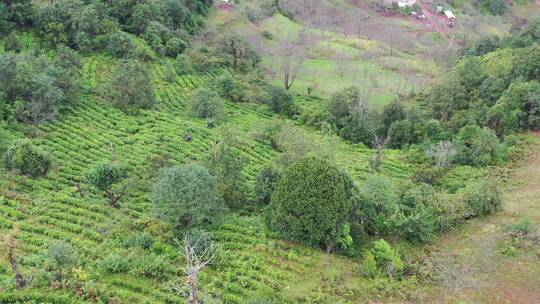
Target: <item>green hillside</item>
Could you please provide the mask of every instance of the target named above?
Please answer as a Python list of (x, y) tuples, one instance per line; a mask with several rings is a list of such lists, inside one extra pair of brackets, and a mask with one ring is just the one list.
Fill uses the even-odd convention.
[[(537, 147), (540, 127), (539, 21), (532, 20), (536, 12), (522, 12), (523, 7), (538, 9), (533, 2), (517, 3), (502, 16), (493, 16), (484, 2), (453, 1), (461, 17), (479, 21), (468, 43), (453, 44), (464, 28), (458, 27), (448, 34), (422, 30), (424, 25), (366, 1), (320, 1), (321, 8), (372, 15), (365, 25), (380, 32), (353, 34), (347, 22), (330, 29), (329, 20), (303, 25), (293, 1), (252, 1), (226, 3), (203, 0), (112, 1), (0, 1), (0, 277), (0, 303), (221, 303), (230, 304), (313, 303), (490, 303), (489, 288), (482, 285), (482, 295), (473, 292), (481, 271), (469, 261), (484, 257), (490, 265), (535, 265), (540, 247), (535, 209), (534, 172), (520, 162)], [(302, 46), (301, 71), (293, 83), (283, 83), (283, 61)], [(530, 198), (531, 219), (521, 207), (512, 187), (517, 183), (526, 183)], [(523, 17), (523, 24), (508, 32), (513, 16)], [(519, 283), (529, 287), (529, 300), (540, 295), (534, 284)], [(389, 34), (383, 29), (395, 29), (399, 35)], [(314, 39), (300, 40), (305, 33)]]
[[(125, 241), (148, 229), (150, 209), (147, 192), (153, 164), (166, 159), (170, 164), (200, 162), (220, 139), (218, 129), (208, 129), (204, 120), (193, 119), (185, 110), (185, 102), (191, 92), (223, 71), (209, 71), (203, 74), (180, 76), (172, 83), (165, 81), (163, 64), (152, 65), (152, 77), (158, 102), (153, 110), (145, 111), (136, 116), (128, 116), (101, 101), (94, 92), (116, 63), (114, 59), (101, 56), (84, 58), (84, 96), (77, 107), (61, 116), (56, 122), (39, 127), (37, 143), (54, 154), (55, 170), (44, 179), (35, 180), (6, 173), (2, 179), (3, 190), (0, 220), (3, 231), (9, 230), (15, 223), (20, 230), (21, 250), (30, 257), (27, 265), (22, 261), (23, 266), (31, 267), (49, 241), (55, 239), (67, 241), (75, 247), (84, 262), (79, 275), (97, 291), (126, 302), (180, 302), (168, 288), (166, 278), (148, 278), (137, 273), (126, 275), (112, 275), (100, 272), (96, 263), (113, 252), (128, 254), (136, 261), (141, 256), (155, 257), (156, 253), (164, 260), (163, 271), (169, 275), (177, 272), (180, 265), (175, 261), (180, 255), (163, 230), (151, 231), (156, 234), (156, 241), (150, 251), (130, 253), (134, 248), (124, 246)], [(210, 273), (207, 279), (208, 291), (220, 295), (227, 295), (232, 299), (227, 303), (234, 303), (258, 290), (267, 290), (271, 293), (285, 291), (298, 279), (295, 275), (322, 263), (323, 255), (310, 249), (290, 246), (267, 235), (260, 218), (251, 216), (231, 216), (225, 223), (212, 229), (212, 236), (228, 250), (227, 260), (219, 271)], [(272, 121), (272, 115), (266, 108), (253, 105), (239, 105), (229, 102), (226, 106), (226, 125), (232, 126), (244, 142), (242, 152), (250, 161), (243, 173), (251, 185), (260, 170), (276, 158), (277, 153), (267, 146), (252, 140), (252, 134), (265, 124)], [(141, 172), (130, 184), (130, 194), (119, 210), (109, 208), (100, 194), (85, 185), (83, 175), (94, 164), (113, 159), (127, 164), (132, 172)], [(357, 178), (365, 178), (369, 171), (368, 159), (373, 154), (372, 150), (347, 143), (337, 137), (332, 137), (333, 148), (337, 162)], [(81, 301), (74, 294), (59, 295), (28, 291), (6, 294), (3, 299), (37, 301)], [(383, 172), (398, 179), (408, 176), (409, 170), (399, 151), (389, 151), (383, 162)], [(299, 126), (316, 142), (327, 140), (319, 131)], [(307, 285), (305, 290), (294, 296), (304, 297), (313, 292)], [(192, 134), (193, 142), (185, 142), (184, 135)], [(11, 277), (5, 267), (2, 272), (6, 281)], [(349, 266), (347, 261), (337, 257), (335, 262)], [(81, 198), (76, 185), (82, 186), (85, 196)], [(14, 133), (12, 139), (20, 136)]]

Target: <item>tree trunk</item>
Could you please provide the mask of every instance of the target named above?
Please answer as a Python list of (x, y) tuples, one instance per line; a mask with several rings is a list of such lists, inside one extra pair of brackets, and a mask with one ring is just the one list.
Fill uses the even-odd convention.
[(198, 298), (198, 277), (196, 272), (195, 272), (189, 275), (189, 286), (190, 291), (189, 295), (188, 304), (197, 304), (199, 303)]
[(16, 288), (20, 288), (18, 289), (25, 287), (26, 283), (26, 280), (21, 274), (18, 270), (18, 266), (16, 261), (13, 256), (10, 256), (9, 258), (9, 262), (11, 266), (12, 270), (15, 274), (15, 282)]
[(108, 199), (109, 199), (109, 203), (110, 207), (115, 208), (117, 207), (117, 199), (113, 192), (107, 191)]

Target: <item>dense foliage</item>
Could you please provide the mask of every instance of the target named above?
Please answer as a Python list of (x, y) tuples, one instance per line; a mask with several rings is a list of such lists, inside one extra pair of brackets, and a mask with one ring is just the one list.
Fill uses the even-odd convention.
[(181, 231), (193, 226), (211, 223), (225, 210), (224, 200), (218, 190), (215, 178), (203, 167), (196, 165), (184, 165), (163, 169), (160, 173), (154, 186), (151, 198), (154, 205), (157, 216), (167, 220), (173, 225), (176, 231)]
[(246, 183), (242, 172), (248, 160), (240, 153), (241, 143), (234, 133), (228, 129), (221, 129), (222, 140), (210, 151), (207, 161), (209, 171), (216, 179), (218, 188), (226, 202), (230, 207), (235, 208), (242, 207), (245, 202)]
[(113, 105), (125, 112), (132, 113), (140, 109), (147, 109), (152, 107), (155, 101), (153, 88), (150, 80), (150, 76), (146, 66), (137, 61), (129, 60), (131, 61), (122, 62), (114, 71), (110, 85), (109, 91), (111, 95)]
[[(43, 6), (35, 7), (36, 13), (32, 21), (36, 24), (45, 40), (53, 46), (62, 43), (85, 52), (105, 49), (109, 43), (119, 47), (121, 38), (128, 43), (133, 39), (130, 35), (135, 35), (145, 40), (150, 47), (159, 54), (175, 57), (186, 49), (189, 44), (190, 36), (200, 30), (203, 24), (202, 16), (206, 13), (212, 4), (212, 0), (198, 0), (194, 1), (172, 0), (148, 1), (140, 2), (131, 0), (110, 2), (99, 0), (90, 1), (72, 0), (59, 0)], [(115, 52), (121, 52), (122, 47), (117, 50), (110, 47)]]
[(7, 53), (0, 55), (0, 114), (3, 119), (31, 123), (36, 125), (41, 124), (56, 118), (61, 111), (77, 103), (82, 89), (79, 78), (80, 63), (72, 51), (64, 47), (60, 47), (55, 60), (51, 60), (45, 55)]
[(401, 277), (404, 268), (404, 264), (398, 253), (395, 252), (394, 248), (384, 240), (381, 239), (376, 241), (371, 249), (366, 251), (363, 256), (361, 271), (362, 275), (373, 278), (380, 276)]
[(210, 89), (206, 88), (202, 88), (195, 91), (192, 96), (190, 100), (189, 107), (191, 113), (200, 118), (204, 118), (208, 120), (219, 120), (223, 118), (224, 112), (224, 102), (222, 98), (214, 91)]
[(481, 127), (488, 127), (494, 131), (498, 137), (502, 137), (520, 130), (536, 129), (540, 127), (538, 123), (540, 115), (540, 76), (538, 72), (540, 61), (537, 55), (540, 49), (538, 31), (540, 27), (540, 20), (531, 23), (519, 32), (509, 37), (501, 39), (495, 38), (487, 38), (470, 47), (466, 54), (452, 69), (449, 75), (443, 82), (434, 88), (428, 100), (430, 108), (434, 116), (439, 119), (448, 127), (453, 130), (458, 130), (469, 125), (475, 125)]
[(327, 161), (311, 157), (301, 160), (287, 169), (278, 183), (271, 199), (271, 203), (268, 207), (268, 220), (270, 227), (282, 237), (315, 246), (326, 246), (327, 249), (331, 249), (343, 235), (343, 230), (347, 222), (347, 215), (350, 208), (350, 186), (344, 177), (343, 173)]
[(14, 170), (21, 173), (35, 178), (36, 177), (45, 176), (50, 169), (52, 164), (51, 154), (36, 146), (29, 140), (22, 140), (13, 143), (7, 150), (3, 157), (4, 167), (8, 170)]

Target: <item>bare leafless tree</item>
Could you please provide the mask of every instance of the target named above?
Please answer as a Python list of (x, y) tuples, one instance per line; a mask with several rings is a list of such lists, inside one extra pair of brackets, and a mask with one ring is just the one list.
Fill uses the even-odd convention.
[(388, 136), (384, 139), (380, 137), (376, 134), (372, 143), (375, 149), (375, 157), (370, 160), (371, 168), (373, 172), (378, 172), (382, 163), (382, 157), (383, 151), (385, 147), (389, 142), (390, 141), (390, 137)]
[(344, 50), (342, 51), (344, 52), (339, 53), (337, 57), (336, 67), (336, 71), (339, 77), (340, 76), (342, 79), (349, 70), (351, 66), (351, 62), (350, 57), (346, 54)]
[(221, 250), (211, 240), (200, 237), (193, 237), (186, 234), (182, 242), (178, 241), (178, 245), (182, 248), (186, 264), (183, 270), (187, 278), (187, 281), (181, 280), (173, 284), (172, 289), (180, 295), (188, 298), (188, 304), (199, 304), (200, 297), (199, 292), (200, 287), (199, 282), (199, 277), (200, 273), (204, 267), (212, 263), (217, 257)]
[(400, 100), (405, 97), (411, 92), (412, 88), (412, 82), (410, 78), (412, 73), (411, 71), (407, 71), (406, 69), (400, 69), (398, 73), (393, 90), (395, 95), (398, 100)]
[(315, 22), (319, 21), (319, 17), (323, 8), (324, 8), (323, 1), (319, 0), (286, 0), (284, 1), (280, 1), (281, 7), (285, 10), (295, 15), (303, 26), (313, 26)]
[(362, 80), (360, 85), (358, 86), (359, 90), (359, 96), (358, 100), (354, 102), (353, 107), (350, 111), (355, 112), (365, 119), (367, 119), (369, 108), (369, 101), (372, 95), (374, 90), (377, 86), (377, 80), (375, 74), (373, 73), (366, 67), (361, 74), (361, 78)]
[(442, 141), (438, 143), (429, 147), (426, 153), (427, 156), (435, 159), (437, 166), (443, 168), (449, 165), (452, 159), (457, 153), (457, 151), (453, 144), (449, 141)]
[(285, 38), (280, 40), (277, 45), (276, 54), (279, 64), (279, 68), (281, 73), (284, 86), (286, 90), (290, 89), (294, 83), (304, 64), (306, 53), (306, 43), (307, 43), (305, 35), (300, 34), (298, 39)]
[(15, 284), (17, 288), (23, 288), (29, 283), (30, 279), (22, 275), (19, 269), (16, 257), (16, 253), (18, 249), (19, 244), (18, 243), (18, 239), (19, 229), (16, 227), (14, 227), (11, 232), (4, 236), (2, 241), (2, 246), (4, 254), (4, 258), (7, 260), (10, 265), (15, 276)]

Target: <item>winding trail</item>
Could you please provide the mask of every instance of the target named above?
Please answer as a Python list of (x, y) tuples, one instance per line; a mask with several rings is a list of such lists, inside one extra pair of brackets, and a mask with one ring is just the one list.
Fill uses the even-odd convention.
[(528, 249), (520, 249), (517, 256), (512, 257), (501, 254), (500, 249), (502, 238), (502, 229), (505, 224), (515, 223), (527, 216), (536, 226), (540, 228), (540, 143), (534, 149), (530, 158), (514, 169), (509, 180), (504, 198), (504, 211), (486, 218), (473, 220), (463, 228), (442, 236), (429, 249), (456, 263), (453, 266), (456, 271), (452, 273), (444, 289), (434, 291), (433, 303), (455, 303), (456, 300), (468, 303), (491, 303), (536, 304), (540, 303), (540, 245), (535, 245)]

